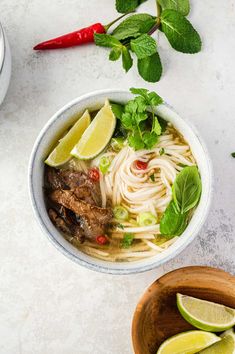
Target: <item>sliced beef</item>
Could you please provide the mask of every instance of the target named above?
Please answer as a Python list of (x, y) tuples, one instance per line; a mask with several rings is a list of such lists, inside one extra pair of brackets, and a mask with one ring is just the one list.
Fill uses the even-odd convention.
[(46, 186), (49, 188), (54, 190), (59, 189), (72, 189), (85, 183), (87, 179), (87, 175), (84, 173), (80, 171), (73, 171), (69, 170), (57, 169), (49, 167), (47, 167), (46, 172)]
[(107, 208), (102, 208), (95, 205), (90, 204), (83, 200), (79, 199), (78, 195), (72, 190), (54, 190), (50, 195), (50, 199), (54, 202), (61, 205), (70, 210), (74, 212), (79, 217), (84, 233), (87, 238), (93, 238), (98, 235), (105, 233), (105, 225), (109, 223), (113, 215), (111, 209)]
[(64, 233), (68, 235), (70, 235), (76, 238), (80, 243), (84, 242), (85, 236), (83, 228), (78, 224), (77, 223), (73, 223), (68, 214), (65, 207), (63, 211), (61, 208), (63, 214), (57, 213), (59, 212), (54, 209), (49, 209), (48, 214), (54, 225)]
[(85, 173), (81, 171), (61, 170), (49, 167), (47, 167), (45, 175), (45, 184), (47, 189), (54, 190), (61, 189), (65, 190), (67, 189), (71, 189), (75, 190), (75, 194), (81, 199), (91, 204), (95, 204), (101, 206), (102, 201), (101, 200), (101, 196), (99, 183), (94, 182), (88, 178), (88, 177)]

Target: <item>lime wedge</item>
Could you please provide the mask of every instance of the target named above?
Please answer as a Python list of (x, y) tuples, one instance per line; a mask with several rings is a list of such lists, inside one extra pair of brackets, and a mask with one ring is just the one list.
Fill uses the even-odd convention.
[(78, 144), (75, 146), (71, 152), (72, 155), (80, 159), (91, 159), (98, 155), (106, 146), (110, 140), (113, 134), (115, 127), (116, 123), (116, 119), (113, 113), (110, 105), (108, 99), (104, 105), (99, 111), (93, 120), (88, 128), (87, 128)]
[(199, 352), (201, 353), (198, 354), (235, 354), (235, 336), (233, 332), (234, 331), (226, 331), (222, 336), (222, 340), (205, 349)]
[(72, 127), (66, 135), (61, 139), (60, 139), (58, 144), (45, 161), (45, 163), (49, 165), (49, 166), (56, 167), (61, 165), (65, 163), (71, 158), (71, 154), (70, 153), (73, 148), (78, 142), (80, 139), (82, 135), (89, 125), (91, 121), (90, 115), (87, 109), (82, 116)]
[(231, 308), (222, 305), (207, 301), (180, 294), (177, 294), (177, 305), (180, 312), (184, 319), (191, 324), (197, 328), (207, 331), (218, 332), (223, 331), (232, 327), (235, 323), (235, 310)]
[(170, 338), (163, 342), (159, 348), (156, 354), (191, 354), (198, 353), (200, 350), (204, 349), (221, 340), (221, 339), (212, 333), (201, 331), (196, 330), (194, 331), (190, 331), (181, 333)]

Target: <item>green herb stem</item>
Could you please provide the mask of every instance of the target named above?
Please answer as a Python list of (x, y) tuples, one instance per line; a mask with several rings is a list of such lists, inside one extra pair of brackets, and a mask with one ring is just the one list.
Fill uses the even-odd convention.
[(120, 16), (106, 25), (104, 27), (106, 32), (108, 31), (111, 26), (127, 15), (133, 12), (134, 11), (129, 11), (131, 12), (128, 12)]

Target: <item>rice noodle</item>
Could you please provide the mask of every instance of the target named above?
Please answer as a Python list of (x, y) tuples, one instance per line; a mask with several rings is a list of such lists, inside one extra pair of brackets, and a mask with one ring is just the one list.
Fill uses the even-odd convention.
[[(117, 220), (113, 219), (109, 232), (110, 245), (106, 247), (101, 248), (97, 245), (86, 243), (80, 247), (89, 255), (110, 261), (131, 261), (153, 256), (162, 252), (173, 244), (179, 238), (177, 237), (165, 241), (163, 236), (159, 246), (155, 238), (160, 239), (160, 219), (165, 210), (172, 198), (172, 185), (177, 175), (185, 165), (190, 166), (195, 165), (195, 160), (188, 145), (177, 131), (169, 124), (166, 130), (159, 138), (157, 145), (150, 150), (144, 150), (134, 151), (131, 147), (125, 146), (119, 153), (109, 149), (91, 162), (91, 166), (99, 166), (99, 161), (102, 156), (109, 158), (111, 162), (107, 173), (100, 178), (100, 186), (103, 208), (111, 201), (112, 206), (121, 205), (127, 209), (130, 215), (129, 220), (122, 223), (120, 228)], [(150, 226), (139, 226), (137, 222), (137, 216), (144, 212), (150, 212), (157, 218), (157, 224)], [(132, 233), (134, 241), (127, 249), (119, 247), (122, 241), (125, 233)], [(143, 170), (138, 170), (135, 165), (136, 159), (148, 163), (147, 169)], [(84, 163), (80, 162), (80, 169), (85, 170)]]

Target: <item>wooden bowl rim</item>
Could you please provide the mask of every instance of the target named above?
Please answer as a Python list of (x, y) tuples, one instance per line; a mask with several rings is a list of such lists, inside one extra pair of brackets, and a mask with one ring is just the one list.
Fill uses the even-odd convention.
[[(160, 277), (155, 280), (145, 291), (138, 302), (136, 307), (134, 313), (132, 321), (132, 327), (131, 331), (132, 339), (132, 344), (134, 352), (134, 353), (138, 353), (137, 349), (139, 348), (138, 341), (137, 328), (141, 314), (142, 314), (143, 305), (152, 297), (152, 290), (157, 287), (159, 286), (159, 282), (170, 275), (172, 275), (172, 273), (179, 273), (183, 272), (184, 273), (188, 273), (192, 272), (196, 270), (202, 271), (207, 271), (212, 270), (213, 272), (222, 274), (234, 281), (234, 286), (235, 284), (235, 276), (234, 276), (230, 273), (218, 268), (207, 266), (189, 266), (185, 267), (182, 267), (171, 271), (166, 273)], [(141, 311), (140, 309), (141, 306)]]

